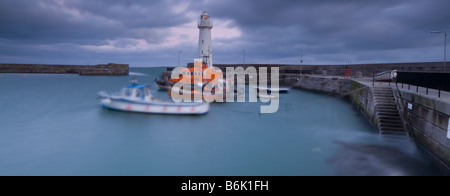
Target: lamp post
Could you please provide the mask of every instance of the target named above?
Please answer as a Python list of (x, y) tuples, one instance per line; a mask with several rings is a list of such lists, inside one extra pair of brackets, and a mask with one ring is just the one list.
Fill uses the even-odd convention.
[(246, 58), (245, 60), (246, 56), (246, 51), (245, 50), (241, 50), (243, 51), (243, 62), (245, 66), (245, 62)]
[(444, 33), (444, 72), (446, 72), (446, 43), (447, 35), (446, 31), (432, 31), (429, 33), (436, 34)]
[(180, 54), (182, 53), (181, 49), (179, 52), (178, 50), (178, 67), (180, 67)]
[(296, 49), (300, 50), (300, 64), (304, 63), (303, 62), (302, 57), (302, 48), (298, 48), (298, 46)]

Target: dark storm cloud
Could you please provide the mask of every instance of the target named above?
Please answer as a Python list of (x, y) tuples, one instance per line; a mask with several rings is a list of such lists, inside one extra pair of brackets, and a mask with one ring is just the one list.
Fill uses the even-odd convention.
[[(240, 63), (245, 48), (248, 63), (298, 63), (299, 52), (296, 48), (303, 48), (305, 63), (317, 64), (324, 63), (340, 64), (349, 61), (356, 63), (402, 62), (411, 61), (441, 61), (443, 36), (428, 34), (432, 30), (444, 30), (449, 31), (450, 1), (444, 0), (304, 0), (207, 0), (203, 1), (171, 0), (97, 0), (93, 1), (81, 0), (0, 0), (0, 60), (5, 61), (39, 63), (53, 57), (52, 61), (63, 61), (69, 63), (115, 61), (142, 66), (170, 65), (175, 63), (177, 51), (183, 50), (182, 62), (187, 62), (196, 57), (196, 41), (182, 42), (190, 38), (185, 29), (175, 29), (190, 24), (197, 19), (202, 7), (207, 10), (215, 23), (213, 30), (213, 40), (214, 61), (218, 63)], [(241, 36), (219, 37), (221, 22), (229, 22), (227, 27), (239, 29)], [(196, 26), (191, 27), (196, 30)]]
[[(291, 48), (302, 46), (308, 53), (324, 56), (330, 54), (348, 53), (349, 58), (360, 51), (369, 51), (378, 52), (384, 50), (389, 50), (419, 48), (430, 46), (435, 46), (443, 41), (431, 36), (428, 32), (434, 29), (448, 29), (450, 14), (448, 10), (450, 2), (445, 0), (427, 1), (402, 0), (394, 1), (388, 0), (374, 1), (354, 0), (332, 1), (273, 1), (265, 0), (251, 1), (223, 2), (212, 7), (211, 12), (220, 17), (230, 18), (236, 21), (240, 27), (244, 29), (244, 39), (249, 41), (250, 46), (242, 46), (255, 50), (259, 48), (266, 51), (259, 51), (268, 55), (279, 49), (284, 50), (284, 54), (293, 54), (297, 52)], [(385, 59), (389, 61), (425, 61), (431, 59), (410, 59), (399, 56), (395, 59)], [(372, 57), (365, 55), (363, 59), (353, 59), (361, 61), (369, 61), (380, 57), (374, 53)], [(268, 47), (259, 47), (251, 48), (251, 43), (265, 43)]]
[(102, 41), (102, 39), (112, 39), (120, 37), (127, 37), (146, 38), (152, 42), (157, 42), (157, 37), (153, 41), (151, 37), (162, 36), (151, 32), (149, 35), (143, 35), (136, 31), (142, 28), (156, 28), (180, 25), (190, 20), (182, 15), (176, 15), (165, 8), (169, 7), (166, 1), (122, 1), (107, 0), (85, 1), (33, 0), (22, 0), (18, 1), (10, 0), (5, 0), (1, 2), (0, 11), (0, 26), (4, 27), (0, 32), (1, 38), (23, 41), (42, 42), (46, 43), (51, 42), (78, 42), (83, 43), (95, 41)]

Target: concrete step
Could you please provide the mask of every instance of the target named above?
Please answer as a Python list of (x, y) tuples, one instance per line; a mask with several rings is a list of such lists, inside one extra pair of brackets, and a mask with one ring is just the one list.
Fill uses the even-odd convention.
[(394, 98), (390, 97), (376, 97), (373, 99), (378, 100), (396, 100)]
[(372, 90), (376, 111), (376, 116), (378, 124), (378, 128), (381, 134), (406, 134), (404, 128), (403, 122), (400, 116), (395, 99), (393, 91), (391, 87), (374, 87)]
[(392, 106), (392, 105), (396, 106), (395, 102), (391, 102), (381, 101), (375, 101), (375, 104), (378, 106)]
[(393, 93), (383, 92), (375, 92), (377, 91), (373, 92), (374, 95), (385, 96), (393, 95)]
[(398, 114), (399, 116), (399, 114), (398, 110), (394, 109), (378, 109), (377, 107), (377, 113), (391, 113)]
[(403, 128), (391, 127), (386, 127), (379, 129), (383, 131), (384, 130), (385, 131), (389, 130), (390, 131), (404, 131), (404, 129)]
[(401, 119), (396, 120), (398, 119), (393, 120), (395, 119), (392, 120), (380, 119), (378, 122), (379, 125), (383, 125), (387, 124), (391, 125), (393, 124), (403, 126), (403, 121), (402, 123)]
[(378, 120), (401, 120), (401, 119), (397, 113), (397, 115), (391, 114), (393, 115), (380, 115), (376, 116), (378, 117)]
[(393, 116), (383, 116), (377, 115), (377, 116), (379, 120), (400, 120), (401, 122), (401, 119), (399, 115), (397, 114), (396, 116), (392, 115)]
[(379, 101), (375, 100), (376, 105), (395, 105), (395, 102), (393, 101)]
[(398, 128), (403, 129), (403, 124), (399, 123), (382, 123), (380, 122), (381, 125), (385, 128), (389, 127), (392, 128)]
[(395, 119), (397, 116), (397, 119), (399, 115), (397, 114), (379, 114), (378, 117), (380, 119), (389, 119), (394, 117)]
[(381, 110), (385, 109), (392, 110), (397, 110), (397, 107), (395, 106), (377, 106), (377, 109)]
[(393, 99), (393, 96), (392, 98), (393, 95), (389, 96), (375, 95), (374, 94), (374, 98), (381, 98), (388, 99), (386, 98)]
[(380, 130), (381, 134), (386, 135), (404, 135), (406, 134), (404, 130)]
[(382, 93), (393, 94), (392, 90), (390, 89), (374, 89), (373, 92), (376, 93)]
[(397, 108), (397, 105), (392, 103), (378, 103), (377, 106), (378, 108), (383, 107), (388, 107)]
[(385, 96), (389, 95), (393, 95), (393, 93), (380, 91), (373, 91), (373, 94), (376, 95), (382, 95), (380, 96), (387, 95)]

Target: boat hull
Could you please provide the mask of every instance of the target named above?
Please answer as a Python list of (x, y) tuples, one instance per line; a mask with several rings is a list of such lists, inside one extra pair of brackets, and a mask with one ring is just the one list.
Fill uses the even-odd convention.
[(104, 98), (100, 98), (100, 105), (105, 108), (122, 111), (131, 112), (145, 113), (160, 114), (176, 114), (181, 115), (190, 114), (197, 115), (202, 114), (206, 114), (209, 110), (209, 103), (174, 103), (152, 102), (137, 102), (120, 99), (116, 99), (103, 97)]
[(270, 88), (265, 87), (267, 88), (259, 87), (252, 87), (255, 88), (259, 91), (263, 91), (264, 90), (270, 93), (272, 92), (287, 93), (289, 92), (290, 88), (272, 88), (268, 87)]

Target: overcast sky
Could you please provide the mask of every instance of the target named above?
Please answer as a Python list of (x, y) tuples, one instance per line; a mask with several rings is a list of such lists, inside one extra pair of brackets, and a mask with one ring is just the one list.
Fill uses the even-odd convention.
[(444, 34), (429, 34), (430, 31), (440, 30), (450, 32), (450, 0), (444, 0), (4, 0), (3, 0), (0, 0), (0, 63), (98, 64), (112, 62), (129, 64), (136, 67), (157, 66), (177, 66), (177, 54), (181, 49), (181, 63), (193, 62), (197, 55), (198, 33), (197, 22), (203, 9), (208, 11), (214, 24), (212, 31), (213, 43), (213, 63), (242, 63), (245, 49), (247, 63), (265, 63), (298, 64), (300, 60), (300, 49), (295, 48), (302, 48), (304, 64), (328, 64), (443, 61)]

